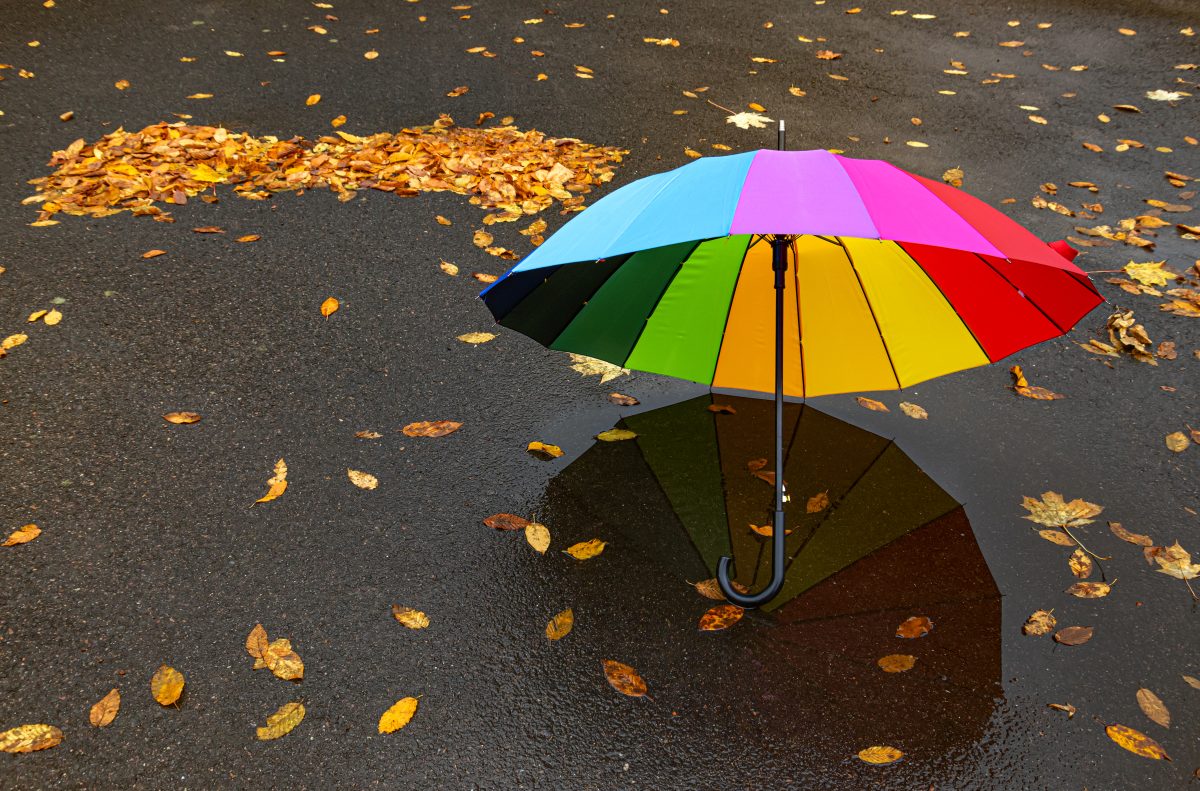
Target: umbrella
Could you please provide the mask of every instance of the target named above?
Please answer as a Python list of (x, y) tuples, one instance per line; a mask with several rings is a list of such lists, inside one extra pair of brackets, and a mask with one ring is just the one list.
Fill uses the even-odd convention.
[[(989, 363), (1031, 345), (1065, 333), (1102, 300), (1085, 273), (1059, 252), (1001, 213), (952, 186), (913, 175), (881, 160), (858, 160), (822, 151), (785, 151), (782, 121), (778, 148), (700, 160), (623, 186), (578, 215), (481, 294), (497, 321), (553, 348), (591, 356), (630, 368), (697, 381), (715, 388), (775, 394), (775, 470), (783, 466), (783, 400), (829, 394), (905, 388), (930, 378)], [(785, 549), (783, 476), (776, 476), (771, 581), (754, 595), (741, 593), (730, 586), (729, 558), (719, 561), (718, 578), (728, 599), (747, 608), (772, 600), (784, 583)]]
[[(845, 744), (883, 744), (896, 737), (895, 713), (903, 711), (904, 751), (943, 755), (982, 736), (1001, 692), (1001, 597), (962, 507), (891, 441), (800, 403), (785, 406), (785, 471), (792, 499), (784, 505), (792, 528), (787, 551), (796, 555), (787, 570), (783, 591), (761, 609), (769, 614), (727, 644), (740, 656), (729, 664), (727, 652), (710, 658), (724, 669), (714, 674), (695, 666), (695, 682), (685, 685), (705, 707), (715, 700), (750, 700), (760, 716), (746, 725), (793, 731), (806, 748), (833, 758), (845, 754)], [(748, 585), (769, 573), (768, 542), (747, 527), (770, 514), (772, 488), (746, 467), (770, 437), (769, 400), (706, 395), (624, 417), (616, 426), (638, 432), (632, 441), (596, 443), (551, 480), (537, 512), (560, 536), (604, 536), (615, 550), (635, 559), (626, 574), (694, 580), (712, 572), (721, 556), (733, 554), (740, 581)], [(644, 591), (603, 588), (607, 611), (624, 613), (629, 620), (644, 618)], [(933, 630), (919, 641), (896, 638), (897, 626), (911, 616), (927, 616)], [(890, 653), (916, 656), (912, 672), (884, 674), (875, 662)], [(830, 504), (818, 513), (807, 514), (808, 497), (826, 491)], [(688, 663), (706, 662), (704, 650), (688, 650)], [(599, 640), (620, 641), (620, 636), (599, 632)], [(708, 411), (710, 405), (733, 408), (734, 413)], [(735, 706), (730, 714), (745, 717), (746, 706)], [(815, 744), (816, 730), (826, 737), (827, 745)], [(596, 615), (595, 630), (611, 619)], [(714, 687), (740, 693), (714, 695)]]

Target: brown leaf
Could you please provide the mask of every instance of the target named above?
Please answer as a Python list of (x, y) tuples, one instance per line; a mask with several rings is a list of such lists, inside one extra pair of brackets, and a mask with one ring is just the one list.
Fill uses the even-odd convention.
[(916, 657), (911, 655), (895, 654), (882, 657), (877, 661), (877, 665), (885, 672), (892, 673), (906, 672), (914, 667), (916, 661)]
[(185, 682), (183, 675), (178, 671), (168, 665), (162, 664), (154, 674), (151, 680), (151, 690), (154, 698), (161, 706), (169, 706), (176, 703), (184, 690)]
[(548, 640), (556, 641), (561, 639), (571, 632), (574, 622), (573, 610), (569, 608), (554, 616), (547, 624), (545, 630), (545, 634)]
[(236, 241), (240, 243), (248, 243), (257, 241), (262, 237), (257, 234), (249, 234), (237, 238)]
[(636, 697), (647, 696), (647, 684), (633, 667), (614, 660), (604, 659), (603, 666), (605, 676), (614, 689), (627, 696)]
[(1051, 611), (1043, 610), (1037, 610), (1029, 616), (1022, 628), (1023, 633), (1030, 636), (1040, 636), (1048, 633), (1053, 630), (1057, 623)]
[(694, 587), (699, 594), (706, 598), (719, 601), (725, 600), (725, 597), (716, 578), (711, 578), (694, 583)]
[(205, 226), (201, 227), (197, 227), (192, 229), (194, 233), (207, 234), (224, 234), (225, 230), (217, 226)]
[(698, 627), (700, 631), (718, 631), (727, 629), (741, 620), (744, 614), (744, 609), (738, 605), (730, 604), (719, 604), (706, 611), (699, 620)]
[(1068, 719), (1072, 719), (1077, 710), (1072, 704), (1063, 704), (1051, 703), (1046, 705), (1050, 708), (1062, 711), (1067, 713)]
[(1170, 728), (1171, 718), (1169, 711), (1161, 699), (1149, 689), (1141, 688), (1135, 693), (1138, 705), (1147, 717), (1164, 728)]
[(933, 629), (933, 623), (929, 618), (924, 616), (914, 616), (907, 619), (898, 626), (896, 633), (897, 637), (909, 639), (924, 637)]
[(180, 411), (167, 413), (163, 415), (164, 420), (173, 424), (193, 424), (200, 421), (202, 417), (200, 414), (194, 412)]
[(1058, 545), (1071, 547), (1075, 546), (1075, 542), (1066, 534), (1060, 530), (1044, 529), (1036, 532), (1043, 538)]
[(493, 529), (505, 531), (525, 530), (531, 522), (524, 518), (513, 514), (505, 513), (498, 513), (484, 519), (483, 524)]
[(152, 249), (144, 253), (140, 256), (144, 259), (148, 259), (157, 257), (166, 254), (166, 251), (158, 249)]
[(732, 405), (726, 404), (711, 404), (706, 407), (706, 410), (718, 414), (736, 414), (736, 410)]
[(382, 438), (382, 434), (376, 431), (370, 430), (360, 430), (355, 433), (355, 438), (373, 440)]
[(459, 422), (443, 420), (425, 421), (411, 423), (405, 426), (401, 430), (406, 436), (415, 437), (437, 438), (446, 436), (458, 430), (463, 424)]
[(641, 402), (634, 397), (616, 392), (608, 394), (608, 400), (615, 404), (625, 406), (633, 406), (637, 405)]
[(119, 711), (121, 699), (118, 688), (114, 688), (92, 706), (89, 712), (89, 723), (95, 727), (105, 727), (112, 723)]
[(806, 514), (818, 513), (828, 508), (830, 504), (830, 500), (828, 494), (828, 490), (817, 494), (809, 498), (806, 504)]
[(1055, 633), (1054, 640), (1061, 644), (1069, 646), (1077, 646), (1087, 642), (1091, 639), (1094, 631), (1092, 627), (1070, 626), (1062, 629)]
[(269, 646), (269, 641), (267, 633), (260, 622), (251, 631), (248, 635), (245, 642), (245, 648), (251, 657), (257, 659), (262, 659)]
[(1111, 585), (1103, 582), (1079, 582), (1070, 586), (1065, 592), (1080, 598), (1101, 598), (1107, 596), (1111, 589)]
[(1069, 568), (1076, 578), (1085, 579), (1090, 576), (1094, 568), (1093, 562), (1090, 556), (1085, 553), (1082, 549), (1076, 548), (1068, 560)]
[(349, 479), (356, 487), (367, 490), (375, 490), (378, 486), (378, 479), (372, 474), (366, 472), (347, 468), (347, 474)]
[(1064, 396), (1039, 386), (1030, 386), (1023, 373), (1021, 366), (1015, 365), (1009, 370), (1014, 380), (1013, 389), (1018, 395), (1037, 400), (1056, 400), (1064, 398)]
[(859, 405), (865, 408), (873, 411), (888, 412), (890, 411), (886, 405), (879, 401), (860, 396), (855, 398)]
[(1145, 547), (1149, 547), (1153, 545), (1153, 541), (1149, 536), (1133, 533), (1127, 530), (1118, 522), (1109, 522), (1108, 524), (1111, 532), (1120, 539), (1133, 544)]

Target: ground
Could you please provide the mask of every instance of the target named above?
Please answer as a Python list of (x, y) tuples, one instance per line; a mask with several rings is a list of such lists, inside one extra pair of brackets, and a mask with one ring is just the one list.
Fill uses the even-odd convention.
[[(0, 18), (0, 139), (6, 152), (0, 167), (0, 336), (26, 331), (31, 339), (0, 361), (0, 533), (34, 522), (44, 531), (34, 542), (0, 549), (0, 729), (49, 722), (66, 734), (57, 748), (0, 759), (3, 788), (413, 787), (418, 788), (1161, 788), (1185, 785), (1200, 761), (1196, 705), (1195, 606), (1187, 590), (1109, 532), (1106, 520), (1194, 551), (1200, 543), (1197, 447), (1172, 453), (1163, 437), (1197, 424), (1198, 323), (1096, 278), (1109, 303), (1085, 318), (1072, 334), (995, 364), (878, 397), (891, 412), (867, 412), (846, 395), (814, 405), (891, 438), (962, 504), (1001, 595), (997, 677), (965, 689), (910, 670), (891, 698), (809, 708), (808, 677), (841, 678), (847, 702), (878, 656), (827, 645), (774, 650), (774, 622), (756, 613), (722, 634), (697, 633), (695, 622), (711, 604), (686, 584), (709, 575), (687, 542), (621, 469), (602, 469), (564, 500), (553, 482), (627, 411), (606, 399), (614, 388), (660, 406), (703, 391), (637, 372), (604, 384), (571, 370), (566, 356), (493, 324), (468, 273), (508, 267), (471, 243), (484, 212), (446, 191), (403, 200), (372, 189), (345, 203), (324, 189), (248, 202), (219, 187), (219, 202), (173, 207), (174, 225), (125, 214), (31, 228), (39, 207), (21, 205), (55, 149), (176, 117), (263, 135), (320, 137), (338, 113), (354, 135), (431, 123), (443, 112), (468, 125), (485, 110), (551, 134), (629, 150), (611, 185), (687, 163), (686, 147), (707, 155), (774, 146), (773, 129), (741, 130), (724, 119), (754, 102), (788, 123), (788, 145), (888, 160), (931, 179), (960, 166), (966, 188), (1049, 240), (1146, 212), (1145, 198), (1185, 204), (1163, 171), (1200, 177), (1194, 97), (1155, 102), (1148, 90), (1195, 92), (1196, 39), (1190, 2), (986, 2), (806, 3), (452, 3), (367, 0), (109, 4), (21, 0)], [(1079, 537), (1100, 556), (1113, 592), (1102, 600), (1069, 597), (1068, 551), (1043, 541), (1022, 518), (1021, 498), (1052, 490), (1105, 506)], [(1154, 342), (1175, 341), (1179, 355), (1156, 365), (1088, 354), (1075, 343), (1105, 337), (1104, 320), (1115, 308), (1133, 309)], [(1091, 272), (1156, 259), (1183, 273), (1197, 257), (1197, 243), (1164, 226), (1152, 252), (1126, 245), (1086, 248), (1077, 263)], [(288, 636), (307, 667), (298, 686), (253, 670), (242, 643), (260, 621), (273, 637)], [(546, 556), (480, 522), (497, 511), (540, 516), (555, 538)], [(1095, 627), (1090, 642), (1071, 648), (1020, 631), (1035, 609), (1053, 609), (1060, 623)], [(1107, 723), (1123, 723), (1157, 739), (1174, 761), (1152, 761), (1123, 750), (1104, 734)], [(290, 700), (304, 700), (307, 718), (279, 741), (256, 741), (254, 727)], [(648, 681), (651, 700), (623, 697), (604, 681), (601, 659), (625, 661)], [(905, 712), (929, 695), (944, 695), (944, 739), (924, 742)], [(163, 662), (185, 673), (187, 689), (177, 709), (151, 700), (148, 679)], [(414, 720), (385, 736), (375, 728), (384, 710), (404, 696), (421, 696)], [(409, 438), (396, 430), (414, 420), (461, 420), (461, 430), (441, 439)], [(90, 728), (87, 709), (115, 686), (125, 701), (110, 727)], [(1064, 400), (1021, 399), (1008, 388), (1010, 363)], [(253, 507), (277, 458), (287, 458), (289, 487), (280, 499)], [(1153, 689), (1174, 714), (1169, 730), (1144, 717), (1134, 695)], [(1038, 195), (1079, 211), (1081, 201), (1105, 204), (1098, 219), (1070, 218), (1030, 203)], [(576, 562), (558, 550), (598, 535), (610, 543), (599, 558)], [(899, 764), (868, 766), (855, 753), (877, 743), (906, 752)], [(394, 602), (426, 611), (432, 626), (412, 632), (392, 620)], [(547, 619), (571, 606), (575, 631), (553, 644), (542, 633)], [(547, 463), (524, 453), (535, 438), (563, 446), (565, 457)], [(57, 306), (64, 317), (54, 328), (24, 322), (30, 312)], [(204, 415), (197, 425), (171, 426), (160, 416), (179, 409)], [(468, 331), (497, 331), (495, 341), (474, 347), (455, 338)], [(531, 247), (508, 225), (495, 234), (522, 255)], [(347, 467), (376, 475), (377, 490), (354, 488)], [(901, 415), (900, 400), (924, 406), (927, 422)], [(326, 320), (317, 307), (333, 294), (342, 308)], [(1097, 184), (1097, 195), (1064, 186), (1075, 179)], [(551, 232), (569, 218), (545, 210)], [(1195, 226), (1196, 212), (1164, 215)], [(1121, 137), (1145, 144), (1117, 152)], [(1046, 704), (1073, 704), (1072, 718)]]

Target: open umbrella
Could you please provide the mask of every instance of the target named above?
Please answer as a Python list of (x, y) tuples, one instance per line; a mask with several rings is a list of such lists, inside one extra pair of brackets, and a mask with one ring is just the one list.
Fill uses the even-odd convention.
[[(697, 381), (715, 388), (775, 393), (775, 471), (783, 467), (783, 398), (903, 388), (943, 374), (989, 363), (1031, 345), (1065, 333), (1102, 300), (1085, 273), (1068, 258), (1001, 213), (952, 186), (910, 174), (884, 161), (851, 159), (822, 151), (785, 151), (782, 121), (778, 148), (700, 160), (623, 186), (578, 215), (481, 294), (497, 321), (555, 349), (584, 354), (630, 368)], [(718, 578), (728, 599), (747, 608), (772, 600), (783, 584), (785, 562), (784, 476), (776, 475), (771, 582), (751, 596), (731, 587), (728, 557), (719, 561)]]

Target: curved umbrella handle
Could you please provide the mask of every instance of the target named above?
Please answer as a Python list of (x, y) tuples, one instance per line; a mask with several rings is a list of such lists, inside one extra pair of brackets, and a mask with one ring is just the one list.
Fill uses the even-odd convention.
[(721, 591), (729, 602), (748, 609), (758, 607), (774, 598), (782, 587), (785, 576), (785, 544), (786, 532), (784, 528), (784, 512), (777, 510), (775, 514), (772, 541), (772, 577), (769, 583), (756, 594), (743, 594), (733, 589), (730, 574), (731, 557), (721, 557), (718, 564), (717, 577)]

